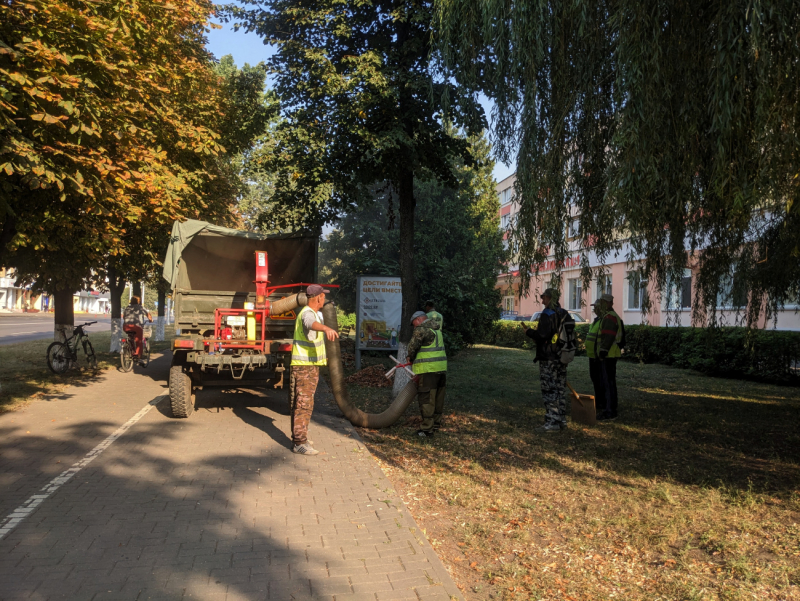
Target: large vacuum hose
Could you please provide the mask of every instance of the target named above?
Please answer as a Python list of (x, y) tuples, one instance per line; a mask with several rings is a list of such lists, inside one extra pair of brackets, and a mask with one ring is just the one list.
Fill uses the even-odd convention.
[(301, 292), (296, 294), (285, 297), (273, 303), (270, 303), (270, 314), (271, 316), (283, 314), (300, 307), (306, 306), (308, 301), (305, 293)]
[[(329, 372), (332, 384), (334, 397), (338, 406), (346, 418), (355, 426), (377, 429), (392, 426), (399, 419), (416, 396), (417, 388), (413, 381), (409, 381), (387, 409), (379, 414), (371, 414), (363, 412), (352, 404), (345, 384), (341, 356), (341, 348), (338, 341), (330, 341), (326, 338), (325, 343)], [(333, 302), (327, 302), (322, 310), (324, 324), (338, 331), (338, 322), (336, 308)]]

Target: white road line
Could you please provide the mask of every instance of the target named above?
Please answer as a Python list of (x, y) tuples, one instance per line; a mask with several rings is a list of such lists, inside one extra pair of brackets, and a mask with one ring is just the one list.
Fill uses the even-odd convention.
[(94, 448), (79, 461), (52, 480), (36, 494), (33, 495), (20, 506), (5, 517), (0, 524), (0, 539), (2, 539), (26, 518), (34, 512), (36, 508), (76, 474), (98, 456), (115, 441), (144, 416), (166, 396), (160, 395), (152, 400), (146, 406)]

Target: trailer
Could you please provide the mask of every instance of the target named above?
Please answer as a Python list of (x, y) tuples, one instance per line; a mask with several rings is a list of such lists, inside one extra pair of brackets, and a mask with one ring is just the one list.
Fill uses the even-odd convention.
[(209, 386), (283, 388), (287, 385), (295, 321), (298, 311), (306, 304), (305, 287), (316, 282), (318, 236), (307, 233), (284, 235), (264, 235), (215, 226), (206, 222), (190, 220), (175, 223), (164, 266), (164, 277), (172, 286), (176, 334), (172, 347), (173, 353), (169, 377), (169, 389), (172, 412), (175, 417), (190, 417), (194, 408), (194, 392), (196, 388)]

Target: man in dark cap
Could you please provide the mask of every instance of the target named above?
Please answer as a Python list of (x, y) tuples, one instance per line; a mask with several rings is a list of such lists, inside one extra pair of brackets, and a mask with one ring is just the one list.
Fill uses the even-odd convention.
[(313, 284), (308, 286), (306, 292), (308, 299), (307, 306), (303, 307), (296, 319), (291, 361), (290, 388), (292, 441), (294, 454), (315, 455), (319, 453), (308, 441), (308, 428), (314, 405), (314, 396), (319, 377), (319, 367), (327, 364), (325, 338), (331, 341), (338, 339), (338, 331), (324, 325), (320, 311), (325, 303), (325, 295), (328, 291), (323, 289), (320, 285)]
[(535, 362), (539, 362), (542, 396), (545, 408), (545, 423), (535, 430), (542, 432), (556, 432), (566, 428), (566, 364), (561, 362), (558, 344), (558, 338), (565, 311), (558, 303), (559, 292), (552, 288), (547, 288), (540, 296), (543, 306), (536, 328), (526, 328), (526, 335), (534, 339), (536, 343), (536, 355)]
[(411, 322), (415, 329), (407, 348), (407, 357), (413, 363), (412, 368), (417, 377), (418, 400), (422, 418), (422, 422), (417, 434), (424, 438), (432, 436), (440, 429), (445, 395), (447, 362), (443, 337), (439, 323), (420, 310), (413, 314)]
[(428, 318), (436, 321), (439, 325), (440, 329), (443, 328), (443, 316), (435, 310), (434, 300), (428, 300), (425, 302), (424, 309), (426, 314)]

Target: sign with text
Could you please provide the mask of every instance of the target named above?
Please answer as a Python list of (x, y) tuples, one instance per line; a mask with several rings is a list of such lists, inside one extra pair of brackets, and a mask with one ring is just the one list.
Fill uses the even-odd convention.
[(400, 277), (365, 276), (357, 276), (357, 305), (356, 309), (357, 319), (356, 327), (357, 341), (357, 348), (361, 350), (396, 350), (398, 346), (398, 338), (400, 329), (402, 310), (402, 289)]

